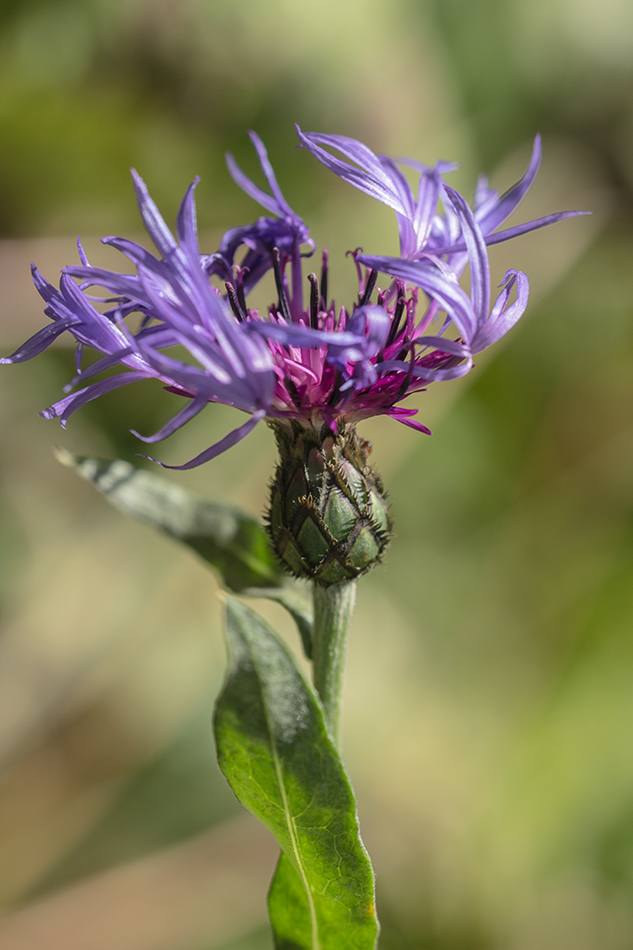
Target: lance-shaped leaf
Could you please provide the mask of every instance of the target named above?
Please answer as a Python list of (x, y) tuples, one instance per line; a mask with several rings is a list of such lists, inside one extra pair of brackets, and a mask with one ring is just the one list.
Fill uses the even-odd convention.
[(229, 673), (216, 708), (214, 725), (220, 766), (238, 799), (272, 831), (284, 852), (270, 898), (277, 950), (373, 950), (377, 935), (373, 872), (359, 834), (354, 796), (339, 756), (325, 726), (322, 709), (313, 689), (304, 678), (289, 650), (263, 620), (240, 602), (228, 598), (227, 631), (231, 662)]
[(255, 588), (245, 589), (240, 592), (243, 596), (266, 598), (282, 605), (292, 617), (298, 629), (305, 655), (308, 659), (312, 659), (312, 631), (314, 611), (312, 601), (296, 581), (277, 588)]
[(120, 511), (150, 525), (191, 548), (220, 574), (221, 583), (230, 591), (274, 600), (284, 606), (296, 622), (306, 656), (311, 654), (312, 604), (299, 588), (285, 585), (285, 577), (272, 550), (265, 530), (255, 518), (235, 507), (210, 501), (177, 485), (158, 475), (136, 467), (123, 460), (106, 460), (77, 456), (63, 449), (57, 449), (56, 454), (59, 461), (93, 484)]
[(209, 501), (160, 476), (134, 466), (123, 460), (103, 460), (76, 456), (64, 450), (57, 450), (57, 456), (62, 463), (74, 468), (78, 474), (94, 484), (114, 506), (124, 513), (149, 524), (187, 545), (218, 571), (227, 587), (236, 593), (248, 588), (279, 588), (284, 577), (271, 549), (264, 529), (256, 519), (234, 507)]
[(268, 909), (274, 936), (276, 950), (295, 950), (313, 946), (310, 907), (306, 890), (299, 872), (282, 851), (278, 861), (268, 895)]

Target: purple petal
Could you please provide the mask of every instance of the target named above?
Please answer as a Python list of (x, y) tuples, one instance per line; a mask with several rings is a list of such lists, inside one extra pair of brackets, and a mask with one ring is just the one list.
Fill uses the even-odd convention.
[(111, 353), (127, 346), (130, 342), (131, 336), (124, 324), (115, 324), (93, 306), (66, 272), (62, 272), (60, 283), (63, 301), (66, 307), (78, 317), (78, 324), (73, 332), (77, 339), (105, 353)]
[(493, 201), (489, 199), (492, 206), (488, 211), (485, 204), (478, 208), (477, 220), (482, 233), (489, 233), (495, 230), (516, 208), (531, 186), (538, 171), (541, 159), (541, 137), (537, 133), (534, 142), (532, 155), (527, 169), (522, 178), (499, 198)]
[(290, 257), (295, 255), (299, 245), (306, 243), (313, 244), (308, 237), (308, 230), (304, 223), (295, 215), (291, 220), (287, 218), (260, 218), (251, 225), (231, 229), (224, 234), (217, 253), (203, 258), (202, 263), (204, 270), (209, 274), (217, 274), (225, 281), (234, 282), (234, 275), (232, 269), (237, 251), (243, 245), (250, 249), (240, 265), (244, 272), (244, 290), (247, 294), (271, 268), (273, 264), (273, 251), (275, 247)]
[(398, 258), (376, 257), (360, 254), (357, 259), (366, 266), (389, 274), (418, 286), (430, 295), (449, 316), (457, 328), (460, 335), (466, 342), (470, 341), (476, 332), (477, 326), (470, 299), (455, 280), (451, 280), (437, 268), (423, 261), (406, 261)]
[(177, 414), (162, 427), (158, 432), (151, 436), (144, 436), (133, 429), (129, 431), (139, 439), (147, 443), (154, 443), (163, 440), (168, 437), (192, 419), (204, 408), (209, 405), (208, 399), (198, 397), (193, 399)]
[[(473, 366), (472, 357), (468, 355), (465, 362), (452, 362), (447, 367), (447, 363), (452, 358), (443, 356), (442, 351), (423, 357), (412, 365), (396, 360), (386, 360), (377, 365), (382, 374), (395, 371), (405, 372), (417, 379), (423, 379), (430, 382), (435, 381), (444, 381), (459, 378), (467, 374)], [(461, 356), (456, 358), (461, 360)]]
[(473, 368), (473, 362), (470, 356), (467, 361), (459, 364), (447, 367), (441, 366), (435, 369), (432, 365), (418, 364), (415, 366), (412, 372), (413, 377), (423, 379), (432, 382), (446, 381), (460, 378), (467, 374)]
[(265, 177), (278, 204), (283, 213), (290, 217), (294, 217), (294, 213), (286, 201), (279, 186), (271, 164), (268, 157), (268, 152), (259, 136), (253, 131), (249, 131), (249, 137), (257, 152), (261, 167)]
[(580, 211), (569, 211), (565, 212), (555, 213), (504, 230), (487, 236), (486, 239), (486, 244), (495, 244), (541, 228), (557, 222), (564, 219), (577, 216), (590, 215), (594, 212)]
[(479, 323), (487, 317), (490, 303), (490, 276), (487, 252), (483, 237), (472, 212), (465, 200), (458, 192), (446, 185), (445, 190), (460, 220), (467, 249), (471, 275), (471, 296), (475, 317)]
[(249, 136), (257, 152), (261, 168), (273, 194), (272, 196), (262, 190), (243, 173), (231, 153), (226, 153), (226, 163), (231, 176), (239, 187), (259, 204), (274, 215), (300, 221), (285, 199), (278, 184), (264, 144), (256, 133), (251, 131)]
[(416, 345), (420, 345), (426, 347), (432, 347), (440, 352), (459, 357), (461, 359), (467, 359), (471, 353), (471, 348), (461, 343), (437, 335), (433, 336), (423, 336), (415, 340)]
[[(298, 136), (302, 145), (323, 164), (341, 178), (372, 197), (387, 205), (400, 214), (407, 216), (407, 207), (403, 203), (399, 190), (399, 185), (394, 182), (377, 156), (364, 144), (352, 138), (335, 135), (324, 135), (316, 133), (304, 133), (296, 126)], [(321, 143), (334, 148), (359, 167), (337, 159), (316, 143)]]
[(365, 356), (370, 357), (376, 356), (385, 346), (391, 326), (391, 317), (382, 306), (373, 305), (356, 308), (347, 322), (346, 331), (359, 336), (365, 343)]
[(46, 303), (57, 302), (62, 302), (62, 298), (58, 290), (46, 280), (38, 269), (35, 264), (31, 264), (31, 271), (34, 284), (40, 296), (44, 299)]
[[(78, 383), (82, 383), (121, 363), (135, 369), (147, 368), (148, 372), (153, 375), (150, 368), (136, 352), (134, 347), (131, 345), (114, 352), (96, 361), (84, 370), (79, 370), (77, 374), (64, 388), (64, 392), (70, 392)], [(83, 349), (83, 345), (79, 344), (78, 349)], [(77, 355), (80, 359), (81, 352)]]
[(106, 393), (140, 380), (148, 378), (150, 374), (146, 372), (126, 372), (89, 386), (55, 403), (40, 413), (42, 417), (49, 419), (60, 417), (62, 427), (66, 427), (67, 420), (78, 408)]
[(63, 332), (79, 322), (75, 315), (70, 315), (46, 326), (35, 334), (11, 355), (0, 359), (0, 364), (11, 364), (26, 361), (40, 354)]
[(146, 248), (136, 242), (116, 236), (108, 236), (101, 239), (101, 243), (119, 250), (135, 264), (141, 263), (149, 269), (160, 270), (164, 267), (163, 262), (150, 253)]
[(296, 324), (284, 324), (267, 321), (253, 321), (250, 326), (254, 332), (287, 346), (317, 348), (328, 345), (353, 346), (362, 346), (364, 342), (364, 336), (346, 331), (328, 331), (318, 330)]
[(149, 234), (160, 252), (166, 257), (177, 248), (176, 241), (151, 197), (143, 180), (133, 168), (131, 172), (139, 209), (144, 223)]
[(147, 456), (143, 456), (155, 462), (165, 468), (176, 470), (186, 470), (191, 469), (213, 459), (235, 445), (250, 433), (255, 426), (264, 418), (266, 414), (264, 410), (259, 410), (252, 415), (248, 421), (238, 428), (234, 430), (217, 443), (204, 451), (188, 462), (181, 465), (168, 465), (158, 460)]
[(399, 422), (425, 434), (432, 435), (431, 429), (419, 422), (410, 417), (418, 413), (419, 409), (408, 409), (401, 407), (391, 407), (385, 414)]
[(194, 198), (194, 190), (200, 180), (197, 175), (194, 180), (187, 190), (179, 209), (177, 220), (177, 232), (178, 238), (182, 246), (192, 255), (199, 255), (199, 247), (198, 243), (196, 209)]
[(83, 265), (90, 266), (89, 261), (86, 254), (80, 239), (78, 236), (77, 243), (77, 247), (80, 259)]
[(231, 153), (227, 153), (225, 157), (228, 170), (232, 178), (240, 188), (260, 205), (273, 214), (277, 215), (281, 215), (281, 208), (276, 200), (261, 189), (244, 174), (238, 165)]
[(201, 365), (197, 366), (186, 363), (146, 346), (140, 346), (143, 357), (161, 379), (193, 394), (202, 396), (208, 401), (221, 402), (249, 412), (264, 406), (269, 407), (273, 397), (275, 377), (272, 366), (259, 369), (253, 360), (250, 364), (250, 372), (245, 371), (238, 377), (232, 374), (221, 354), (208, 345), (205, 349), (202, 344), (198, 347), (188, 343), (187, 349)]
[(111, 293), (120, 296), (136, 299), (141, 289), (138, 276), (128, 275), (99, 268), (79, 265), (70, 265), (65, 268), (63, 273), (82, 281), (84, 287), (95, 286), (103, 287)]
[(379, 160), (382, 168), (388, 170), (388, 176), (390, 183), (398, 195), (403, 207), (406, 209), (405, 216), (407, 220), (412, 220), (415, 212), (415, 201), (413, 193), (408, 181), (393, 159), (385, 155), (380, 155)]
[(441, 183), (439, 175), (436, 170), (431, 170), (421, 174), (420, 178), (414, 219), (413, 224), (417, 240), (416, 252), (420, 252), (424, 246), (430, 233), (437, 205)]
[[(432, 171), (431, 167), (415, 159), (403, 156), (400, 156), (395, 160), (400, 164), (410, 167), (422, 174)], [(444, 175), (456, 171), (460, 167), (458, 163), (441, 160), (435, 164), (435, 171), (440, 175)]]
[[(566, 212), (555, 213), (491, 234), (484, 235), (484, 241), (487, 246), (493, 245), (541, 228), (570, 217), (588, 215), (594, 213), (583, 211), (570, 211)], [(433, 246), (433, 253), (441, 256), (466, 251), (466, 243), (458, 242), (453, 244)]]
[[(502, 283), (503, 290), (499, 296), (488, 319), (479, 327), (472, 344), (473, 353), (480, 352), (497, 341), (512, 328), (525, 311), (528, 302), (529, 292), (529, 284), (527, 276), (521, 272), (512, 270), (507, 272)], [(511, 305), (507, 305), (511, 292), (516, 286), (516, 299)]]
[(486, 209), (498, 198), (498, 193), (490, 187), (487, 175), (481, 174), (478, 179), (474, 197), (474, 205), (475, 213), (483, 208), (483, 213), (486, 213)]
[(401, 256), (409, 258), (414, 256), (418, 246), (417, 235), (415, 229), (415, 200), (409, 183), (394, 161), (388, 156), (381, 155), (380, 159), (383, 167), (389, 170), (392, 183), (398, 194), (403, 205), (407, 210), (406, 214), (396, 213), (399, 235)]

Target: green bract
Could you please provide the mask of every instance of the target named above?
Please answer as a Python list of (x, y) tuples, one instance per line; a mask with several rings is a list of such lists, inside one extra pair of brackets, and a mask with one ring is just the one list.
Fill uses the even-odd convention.
[(372, 445), (357, 436), (354, 426), (346, 427), (336, 438), (326, 425), (318, 432), (294, 422), (289, 425), (273, 423), (280, 458), (271, 486), (268, 528), (274, 549), (286, 569), (297, 577), (307, 578), (325, 586), (348, 581), (364, 573), (379, 560), (390, 540), (391, 526), (386, 498), (380, 478), (366, 462)]

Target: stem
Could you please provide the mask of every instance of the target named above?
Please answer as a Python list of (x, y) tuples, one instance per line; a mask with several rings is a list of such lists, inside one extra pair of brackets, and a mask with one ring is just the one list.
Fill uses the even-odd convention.
[(335, 744), (339, 744), (339, 736), (344, 666), (348, 632), (356, 598), (356, 580), (325, 587), (315, 584), (313, 590), (314, 615), (312, 657), (313, 665), (313, 681), (324, 708), (326, 721)]

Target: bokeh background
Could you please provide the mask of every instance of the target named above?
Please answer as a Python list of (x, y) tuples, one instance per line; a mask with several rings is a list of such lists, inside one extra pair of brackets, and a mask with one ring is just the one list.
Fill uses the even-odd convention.
[[(391, 212), (345, 185), (296, 148), (292, 125), (360, 137), (377, 151), (461, 162), (454, 184), (470, 195), (482, 169), (502, 191), (523, 173), (537, 129), (544, 135), (544, 165), (520, 219), (574, 207), (594, 211), (491, 251), (496, 275), (511, 264), (530, 273), (533, 301), (521, 324), (460, 383), (439, 384), (418, 400), (432, 439), (381, 419), (363, 426), (392, 497), (397, 536), (383, 566), (361, 583), (347, 676), (344, 753), (357, 791), (363, 833), (377, 870), (383, 950), (629, 950), (633, 937), (633, 6), (627, 0), (332, 0), (20, 0), (0, 3), (0, 345), (7, 354), (42, 324), (40, 301), (30, 285), (30, 259), (54, 281), (60, 266), (76, 261), (75, 238), (82, 234), (93, 261), (116, 267), (116, 254), (98, 245), (101, 234), (141, 235), (127, 169), (138, 167), (170, 222), (193, 174), (202, 175), (198, 196), (203, 245), (211, 251), (225, 228), (253, 220), (260, 211), (229, 180), (222, 155), (229, 148), (252, 175), (257, 167), (245, 131), (254, 127), (266, 141), (284, 193), (334, 259), (333, 289), (340, 302), (354, 293), (347, 248), (394, 253), (397, 233)], [(77, 413), (66, 432), (38, 417), (72, 374), (72, 353), (61, 345), (31, 363), (0, 372), (0, 906), (1, 950), (261, 950), (270, 946), (263, 895), (275, 861), (275, 845), (234, 801), (215, 766), (209, 722), (225, 663), (216, 580), (190, 554), (122, 517), (52, 457), (55, 443), (80, 453), (134, 459), (139, 446), (127, 430), (151, 431), (170, 415), (172, 398), (150, 384), (110, 395)], [(243, 444), (199, 471), (170, 476), (209, 496), (261, 512), (274, 459), (271, 434), (261, 426)], [(165, 462), (182, 462), (218, 438), (235, 422), (229, 410), (214, 407), (160, 448)], [(296, 645), (297, 638), (280, 610), (262, 602), (261, 610)]]

